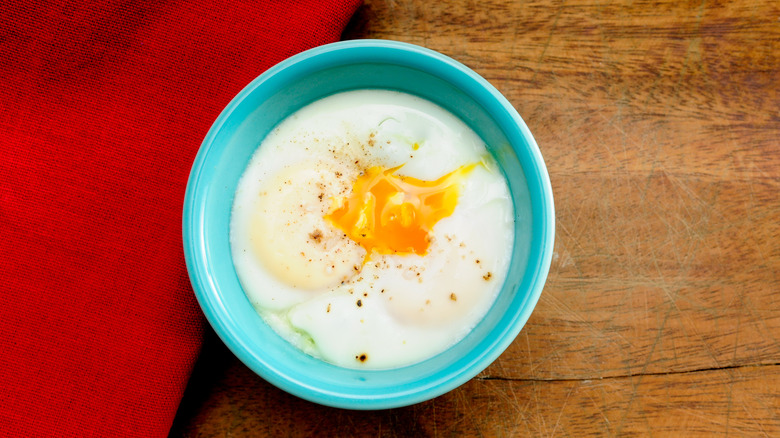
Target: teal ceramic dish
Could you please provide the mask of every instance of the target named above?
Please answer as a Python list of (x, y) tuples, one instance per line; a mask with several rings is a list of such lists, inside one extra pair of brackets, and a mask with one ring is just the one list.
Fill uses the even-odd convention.
[[(324, 405), (352, 409), (384, 409), (414, 404), (439, 396), (467, 382), (494, 361), (515, 339), (537, 303), (549, 270), (554, 240), (554, 204), (549, 177), (534, 137), (513, 107), (494, 87), (470, 69), (448, 57), (418, 46), (384, 40), (362, 40), (336, 43), (312, 49), (281, 62), (254, 80), (234, 98), (214, 123), (197, 154), (187, 186), (183, 215), (183, 242), (187, 267), (197, 299), (214, 330), (239, 359), (265, 380), (294, 395)], [(433, 101), (461, 118), (482, 137), (508, 179), (515, 210), (516, 234), (509, 274), (493, 307), (470, 334), (446, 351), (420, 363), (396, 369), (369, 371), (341, 368), (306, 355), (278, 336), (258, 315), (243, 292), (232, 263), (229, 239), (229, 224), (234, 191), (249, 159), (266, 134), (287, 116), (308, 103), (338, 92), (368, 88), (390, 89), (410, 93)]]

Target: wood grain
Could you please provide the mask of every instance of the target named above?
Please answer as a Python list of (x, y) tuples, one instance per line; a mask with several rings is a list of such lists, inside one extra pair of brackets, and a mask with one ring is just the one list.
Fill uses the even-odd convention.
[(764, 1), (481, 1), (367, 0), (345, 34), (346, 38), (385, 38), (420, 44), (454, 57), (484, 76), (508, 97), (534, 133), (550, 172), (556, 204), (556, 245), (549, 278), (540, 302), (520, 336), (496, 362), (468, 384), (434, 400), (404, 409), (366, 413), (335, 410), (304, 402), (275, 389), (251, 373), (213, 338), (207, 345), (172, 432), (173, 436), (311, 435), (426, 436), (633, 436), (728, 435), (780, 436), (780, 202), (780, 2)]
[[(780, 427), (780, 402), (776, 393), (780, 380), (780, 365), (734, 367), (700, 371), (642, 375), (596, 379), (547, 380), (478, 377), (459, 388), (434, 400), (405, 408), (372, 412), (357, 412), (329, 408), (302, 401), (279, 390), (262, 380), (233, 359), (226, 361), (213, 358), (209, 367), (201, 367), (195, 378), (203, 397), (195, 407), (190, 398), (182, 408), (187, 412), (187, 424), (179, 424), (184, 430), (175, 430), (175, 436), (368, 436), (406, 437), (415, 436), (665, 436), (709, 436), (728, 433), (739, 436), (772, 436)], [(212, 345), (209, 351), (231, 356), (223, 346)]]

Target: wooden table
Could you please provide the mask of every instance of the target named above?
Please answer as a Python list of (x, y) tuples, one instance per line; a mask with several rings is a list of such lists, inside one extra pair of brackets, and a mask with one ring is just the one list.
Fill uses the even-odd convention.
[(508, 97), (534, 133), (549, 168), (555, 197), (557, 228), (552, 267), (541, 300), (521, 334), (500, 359), (469, 383), (434, 400), (406, 408), (374, 412), (355, 412), (328, 408), (302, 401), (271, 386), (247, 369), (210, 333), (170, 435), (175, 436), (428, 436), (739, 435), (780, 436), (780, 3), (771, 0), (722, 2), (662, 0), (652, 1), (478, 1), (367, 0), (348, 28), (344, 38), (384, 38), (420, 44), (449, 55), (479, 72)]

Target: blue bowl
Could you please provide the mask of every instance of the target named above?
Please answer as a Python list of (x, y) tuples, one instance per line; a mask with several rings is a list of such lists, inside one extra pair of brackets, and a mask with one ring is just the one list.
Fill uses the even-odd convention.
[[(352, 409), (384, 409), (414, 404), (439, 396), (467, 382), (494, 361), (515, 339), (538, 301), (549, 269), (554, 241), (554, 204), (549, 177), (535, 139), (510, 103), (482, 77), (451, 58), (419, 46), (383, 40), (345, 41), (315, 48), (285, 60), (256, 78), (232, 100), (211, 127), (195, 159), (187, 186), (183, 215), (183, 238), (186, 263), (197, 299), (214, 330), (239, 359), (268, 382), (294, 395), (324, 405)], [(414, 365), (388, 370), (359, 370), (342, 368), (306, 355), (281, 338), (259, 316), (244, 293), (232, 263), (229, 239), (229, 222), (234, 193), (240, 177), (255, 149), (274, 126), (304, 105), (338, 92), (366, 88), (398, 90), (425, 98), (453, 112), (482, 137), (507, 177), (515, 209), (515, 241), (508, 276), (494, 305), (470, 334), (441, 354)]]

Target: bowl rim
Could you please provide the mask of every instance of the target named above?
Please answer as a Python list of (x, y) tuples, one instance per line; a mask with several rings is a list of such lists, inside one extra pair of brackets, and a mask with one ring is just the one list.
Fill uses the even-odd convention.
[[(204, 314), (218, 336), (235, 355), (255, 373), (278, 388), (304, 399), (324, 405), (350, 409), (384, 409), (410, 405), (434, 398), (452, 390), (472, 379), (494, 361), (515, 339), (529, 318), (540, 296), (548, 274), (553, 252), (555, 219), (552, 190), (548, 172), (537, 143), (523, 120), (506, 98), (485, 79), (463, 64), (443, 54), (417, 45), (389, 40), (367, 40), (342, 41), (313, 48), (288, 58), (271, 67), (244, 87), (221, 112), (207, 133), (194, 160), (188, 180), (183, 207), (182, 230), (185, 263), (195, 295)], [(229, 318), (226, 306), (215, 293), (215, 279), (205, 273), (207, 247), (201, 231), (205, 207), (201, 190), (200, 177), (204, 173), (210, 148), (217, 135), (239, 105), (259, 87), (291, 68), (314, 71), (335, 66), (365, 62), (366, 49), (371, 49), (371, 59), (405, 66), (413, 62), (416, 69), (422, 65), (457, 88), (470, 90), (469, 96), (477, 100), (475, 93), (488, 100), (509, 118), (527, 144), (533, 160), (534, 175), (526, 175), (527, 180), (534, 176), (541, 190), (540, 198), (543, 209), (541, 254), (535, 257), (538, 262), (526, 303), (503, 330), (502, 336), (475, 360), (467, 361), (456, 375), (449, 375), (410, 391), (364, 396), (320, 390), (290, 377), (263, 360), (258, 361), (256, 354), (242, 339), (242, 334), (225, 323), (225, 318)], [(499, 123), (502, 129), (507, 129), (508, 125)], [(516, 149), (515, 142), (510, 142), (511, 148)]]

